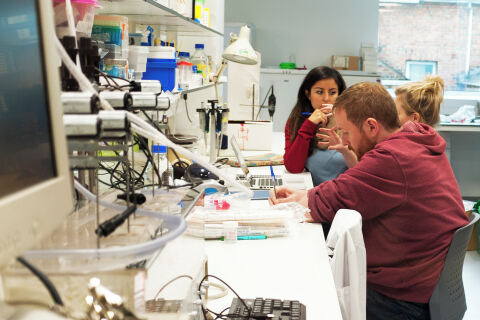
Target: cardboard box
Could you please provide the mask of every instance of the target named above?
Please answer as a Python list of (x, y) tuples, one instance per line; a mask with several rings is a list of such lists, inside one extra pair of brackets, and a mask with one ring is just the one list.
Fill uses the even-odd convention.
[(363, 60), (362, 66), (362, 70), (366, 72), (376, 72), (377, 70), (377, 60)]
[(331, 67), (338, 70), (360, 70), (360, 58), (357, 56), (347, 56), (333, 55), (331, 61)]
[(269, 121), (229, 121), (228, 130), (229, 142), (232, 136), (235, 137), (241, 150), (254, 150), (271, 151), (272, 143), (273, 124)]

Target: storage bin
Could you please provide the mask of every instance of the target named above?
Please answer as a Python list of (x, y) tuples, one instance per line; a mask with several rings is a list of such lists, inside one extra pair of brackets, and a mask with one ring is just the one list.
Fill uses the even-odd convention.
[[(125, 54), (122, 58), (126, 59), (127, 55), (126, 51), (128, 47), (129, 42), (128, 31), (128, 18), (124, 16), (116, 15), (96, 15), (94, 18), (94, 28), (97, 27), (100, 33), (97, 33), (98, 40), (102, 40), (106, 43), (113, 43), (121, 45), (123, 50), (125, 50)], [(120, 34), (118, 34), (118, 29), (115, 28), (120, 28)], [(103, 37), (108, 39), (106, 40), (100, 39)], [(111, 41), (107, 40), (111, 38)]]
[(121, 59), (123, 58), (122, 54), (122, 50), (121, 46), (114, 44), (105, 44), (105, 49), (109, 52), (103, 57), (106, 59)]
[(155, 59), (174, 59), (176, 58), (175, 53), (175, 48), (173, 47), (160, 46), (156, 46), (154, 47), (150, 47), (150, 52), (149, 50), (148, 58)]
[(145, 72), (146, 70), (147, 57), (149, 52), (149, 47), (141, 46), (129, 46), (128, 59), (130, 69), (132, 69), (136, 72)]
[[(71, 0), (75, 26), (77, 37), (90, 37), (96, 9), (101, 7), (97, 0)], [(57, 37), (61, 38), (64, 36), (69, 35), (68, 24), (65, 7), (65, 0), (53, 0), (54, 11), (56, 30)]]
[(92, 39), (97, 40), (104, 41), (105, 44), (111, 44), (122, 45), (122, 31), (121, 27), (117, 26), (94, 25), (93, 24), (92, 33)]
[(127, 61), (126, 59), (104, 59), (103, 64), (103, 71), (107, 73), (109, 75), (126, 79), (127, 77), (128, 72)]
[(172, 91), (175, 87), (175, 72), (177, 64), (176, 59), (155, 59), (147, 58), (147, 68), (143, 75), (143, 80), (159, 80), (161, 83), (163, 91)]

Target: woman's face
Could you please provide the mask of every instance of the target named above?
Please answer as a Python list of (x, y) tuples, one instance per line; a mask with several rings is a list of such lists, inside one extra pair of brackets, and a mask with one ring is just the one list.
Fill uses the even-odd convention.
[(322, 107), (322, 104), (333, 104), (338, 96), (338, 85), (332, 77), (327, 79), (319, 80), (312, 86), (309, 92), (306, 92), (307, 97), (310, 101), (314, 109), (318, 109)]
[(418, 122), (419, 119), (417, 119), (417, 114), (415, 113), (408, 115), (403, 106), (401, 100), (399, 96), (398, 95), (395, 99), (395, 103), (397, 110), (400, 122), (401, 126), (402, 125), (408, 121), (411, 121)]

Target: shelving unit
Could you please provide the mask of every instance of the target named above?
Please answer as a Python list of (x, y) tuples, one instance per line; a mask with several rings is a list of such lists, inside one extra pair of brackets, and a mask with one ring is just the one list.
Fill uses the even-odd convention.
[(175, 11), (152, 0), (118, 0), (112, 1), (104, 0), (99, 2), (103, 8), (97, 11), (99, 14), (112, 15), (122, 15), (128, 17), (129, 22), (159, 25), (161, 29), (158, 31), (173, 32), (179, 35), (186, 36), (212, 37), (217, 36), (223, 36), (223, 33), (198, 23), (191, 19), (182, 15)]
[[(189, 17), (184, 16), (176, 11), (153, 0), (99, 0), (102, 7), (95, 13), (105, 15), (121, 15), (127, 17), (129, 25), (142, 24), (150, 25), (154, 28), (156, 37), (166, 32), (168, 41), (175, 41), (178, 45), (177, 50), (193, 52), (193, 44), (198, 43), (203, 43), (210, 51), (206, 53), (213, 57), (214, 61), (219, 60), (223, 49), (223, 36), (224, 0), (209, 0), (213, 14), (212, 19), (212, 28), (206, 26), (196, 22)], [(216, 98), (216, 92), (214, 82), (209, 84), (185, 90), (174, 91), (173, 94), (177, 95), (188, 94), (188, 107), (191, 114), (195, 113), (195, 109), (201, 106), (201, 102)], [(179, 111), (175, 110), (168, 117), (168, 124), (170, 131), (176, 134), (187, 133), (200, 135), (200, 129), (196, 128), (184, 115), (183, 108)], [(219, 82), (218, 92), (223, 92), (221, 84), (225, 82)], [(135, 30), (134, 26), (130, 29)]]
[[(186, 94), (199, 91), (213, 87), (214, 87), (214, 83), (211, 83), (197, 87), (185, 90), (180, 90), (172, 92), (175, 94)], [(223, 84), (226, 82), (218, 82), (217, 85)]]
[(480, 123), (474, 123), (462, 124), (460, 123), (452, 124), (441, 123), (434, 128), (438, 132), (480, 132)]

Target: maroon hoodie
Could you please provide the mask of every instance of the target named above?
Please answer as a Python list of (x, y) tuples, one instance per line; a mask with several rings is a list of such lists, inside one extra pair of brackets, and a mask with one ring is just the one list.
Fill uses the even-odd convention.
[(317, 222), (331, 222), (337, 210), (344, 208), (357, 210), (363, 217), (363, 233), (367, 256), (367, 286), (390, 297), (402, 300), (423, 303), (428, 302), (440, 275), (449, 246), (455, 231), (469, 222), (465, 214), (459, 188), (445, 153), (446, 143), (429, 125), (407, 122), (400, 131), (391, 135), (365, 154), (356, 166), (348, 170), (337, 178), (323, 183), (308, 191), (308, 202), (313, 219)]

